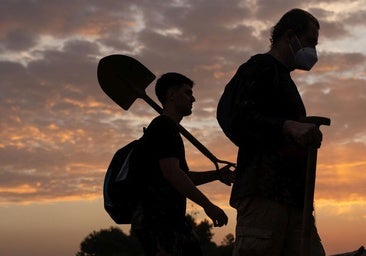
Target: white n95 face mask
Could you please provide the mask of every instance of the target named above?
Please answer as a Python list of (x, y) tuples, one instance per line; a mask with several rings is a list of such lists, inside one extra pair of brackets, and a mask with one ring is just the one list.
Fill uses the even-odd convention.
[(311, 47), (305, 47), (298, 50), (295, 55), (295, 68), (308, 71), (314, 66), (318, 59), (316, 49)]
[(318, 59), (316, 49), (312, 47), (302, 47), (302, 45), (300, 41), (296, 35), (296, 38), (301, 48), (296, 52), (294, 62), (295, 60), (295, 68), (308, 71), (314, 66)]

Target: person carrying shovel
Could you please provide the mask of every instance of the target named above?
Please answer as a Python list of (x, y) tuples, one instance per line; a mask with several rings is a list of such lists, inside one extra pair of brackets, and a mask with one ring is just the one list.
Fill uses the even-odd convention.
[(184, 116), (192, 114), (192, 105), (195, 100), (192, 90), (193, 81), (182, 74), (176, 73), (166, 73), (157, 80), (155, 90), (157, 96), (163, 107), (162, 113), (152, 121), (145, 131), (142, 151), (141, 164), (146, 166), (146, 173), (148, 181), (140, 206), (136, 212), (130, 227), (142, 243), (146, 256), (165, 255), (179, 256), (192, 255), (198, 256), (202, 254), (198, 240), (185, 216), (186, 212), (186, 197), (202, 207), (215, 226), (220, 227), (227, 224), (228, 218), (224, 211), (209, 200), (196, 186), (202, 184), (218, 180), (228, 185), (232, 184), (234, 176), (229, 164), (216, 171), (194, 172), (189, 170), (185, 157), (184, 145), (178, 129), (178, 125)]
[[(284, 14), (273, 28), (271, 36), (271, 47), (269, 52), (251, 57), (246, 63), (242, 64), (227, 86), (237, 90), (233, 101), (238, 102), (232, 119), (233, 131), (237, 132), (239, 150), (237, 159), (236, 178), (231, 192), (230, 205), (237, 209), (236, 241), (234, 247), (234, 256), (298, 256), (303, 255), (302, 246), (303, 218), (306, 184), (308, 147), (320, 148), (322, 137), (317, 117), (313, 123), (306, 120), (306, 112), (303, 102), (295, 84), (290, 75), (293, 70), (298, 69), (309, 71), (317, 61), (316, 47), (318, 40), (319, 22), (312, 14), (300, 9), (293, 9)], [(310, 215), (306, 225), (309, 230), (309, 246), (307, 256), (324, 256), (325, 253), (315, 225), (314, 216)]]

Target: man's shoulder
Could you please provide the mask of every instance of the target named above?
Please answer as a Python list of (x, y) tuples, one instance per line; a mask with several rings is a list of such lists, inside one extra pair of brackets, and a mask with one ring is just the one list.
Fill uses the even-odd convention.
[(151, 121), (150, 125), (154, 125), (158, 124), (169, 125), (174, 126), (175, 124), (173, 120), (169, 117), (165, 115), (160, 115), (156, 117)]
[(260, 53), (262, 54), (258, 54), (251, 56), (251, 57), (247, 62), (247, 64), (252, 65), (263, 66), (263, 67), (267, 66), (272, 67), (278, 64), (277, 63), (276, 59), (270, 54), (268, 53)]
[(179, 134), (178, 128), (176, 123), (170, 118), (167, 116), (163, 115), (159, 115), (153, 119), (145, 131), (145, 137), (149, 139), (146, 140), (148, 140), (152, 138), (159, 137), (159, 138), (176, 136), (176, 134)]
[(261, 76), (263, 79), (263, 74), (267, 74), (267, 75), (275, 73), (278, 67), (277, 66), (277, 62), (275, 58), (271, 55), (268, 53), (260, 53), (262, 54), (258, 54), (251, 56), (249, 60), (248, 60), (239, 67), (239, 71), (240, 73), (244, 72), (250, 76)]

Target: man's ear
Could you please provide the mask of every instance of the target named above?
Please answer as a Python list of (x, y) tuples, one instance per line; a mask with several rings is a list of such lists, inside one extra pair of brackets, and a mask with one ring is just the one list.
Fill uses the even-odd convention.
[(171, 88), (167, 90), (166, 97), (167, 101), (174, 101), (175, 99), (175, 90), (174, 90)]

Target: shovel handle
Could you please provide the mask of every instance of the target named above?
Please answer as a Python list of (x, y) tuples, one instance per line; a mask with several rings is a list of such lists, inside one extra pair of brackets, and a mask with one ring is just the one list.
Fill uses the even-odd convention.
[[(310, 250), (311, 240), (310, 240), (312, 224), (313, 214), (312, 216), (313, 210), (314, 195), (316, 174), (317, 154), (317, 147), (310, 145), (308, 148), (307, 165), (306, 174), (304, 202), (304, 207), (302, 223), (302, 227), (301, 246), (300, 250), (301, 256), (310, 256)], [(326, 125), (329, 126), (331, 122), (330, 118), (315, 116), (311, 116), (305, 118), (302, 122), (315, 124), (318, 128), (322, 125)]]
[(310, 245), (311, 241), (310, 240), (311, 234), (312, 220), (313, 206), (315, 186), (316, 172), (317, 152), (317, 148), (309, 145), (308, 152), (307, 164), (306, 181), (304, 201), (304, 208), (302, 226), (301, 254), (301, 256), (310, 256)]

